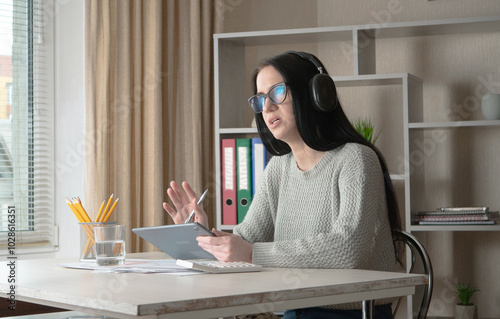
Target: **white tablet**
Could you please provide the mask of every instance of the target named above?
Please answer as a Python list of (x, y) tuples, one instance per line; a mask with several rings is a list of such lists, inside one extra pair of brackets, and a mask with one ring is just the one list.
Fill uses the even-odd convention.
[(196, 239), (197, 236), (215, 236), (212, 232), (197, 222), (193, 223), (169, 225), (138, 228), (131, 229), (132, 231), (164, 252), (174, 259), (216, 259), (213, 255), (200, 247)]

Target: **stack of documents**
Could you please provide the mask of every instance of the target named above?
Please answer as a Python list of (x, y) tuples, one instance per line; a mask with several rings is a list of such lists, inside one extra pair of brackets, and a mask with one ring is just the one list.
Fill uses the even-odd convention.
[(434, 211), (425, 211), (419, 212), (413, 215), (413, 222), (419, 225), (494, 225), (498, 217), (498, 212), (490, 212), (488, 207), (444, 207)]
[(200, 274), (203, 272), (181, 266), (176, 264), (176, 260), (172, 259), (157, 260), (135, 259), (127, 259), (124, 265), (110, 266), (99, 266), (94, 262), (81, 262), (60, 264), (60, 266), (68, 268), (92, 270), (97, 273), (161, 273), (175, 275), (187, 275)]

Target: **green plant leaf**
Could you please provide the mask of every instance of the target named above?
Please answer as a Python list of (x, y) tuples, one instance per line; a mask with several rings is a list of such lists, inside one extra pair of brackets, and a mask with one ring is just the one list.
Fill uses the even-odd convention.
[(471, 284), (467, 284), (459, 283), (455, 285), (457, 295), (460, 300), (462, 305), (468, 305), (471, 297), (472, 297), (474, 293), (480, 291), (476, 286), (472, 286)]
[(352, 124), (356, 131), (361, 135), (369, 142), (373, 144), (376, 142), (381, 132), (379, 128), (376, 132), (374, 126), (370, 118), (358, 118), (352, 122)]

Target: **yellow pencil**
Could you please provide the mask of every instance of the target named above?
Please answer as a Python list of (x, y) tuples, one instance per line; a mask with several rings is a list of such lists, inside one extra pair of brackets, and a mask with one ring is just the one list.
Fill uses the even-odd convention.
[(90, 218), (88, 216), (83, 208), (83, 206), (78, 201), (75, 197), (72, 202), (75, 208), (79, 211), (82, 218), (84, 222), (91, 222)]
[(111, 214), (115, 208), (119, 199), (118, 197), (116, 200), (109, 211), (105, 217), (103, 221), (106, 222), (107, 222), (111, 215)]
[[(84, 258), (87, 258), (89, 251), (89, 249), (91, 249), (95, 242), (93, 236), (93, 231), (90, 227), (89, 225), (82, 225), (82, 228), (85, 232), (87, 236), (87, 242), (86, 246), (84, 250)], [(78, 205), (75, 206), (74, 201), (76, 204), (76, 200), (71, 201), (70, 199), (66, 198), (65, 200), (77, 219), (80, 223), (85, 223), (86, 221), (82, 214), (80, 209), (79, 209)], [(79, 206), (81, 206), (81, 202), (80, 204)]]
[(76, 217), (79, 222), (83, 222), (83, 218), (81, 217), (80, 213), (73, 204), (67, 197), (66, 199), (67, 203), (70, 208)]
[(98, 222), (103, 211), (104, 206), (106, 201), (104, 200), (101, 205), (100, 208), (100, 209), (97, 216), (95, 220), (97, 221), (95, 222)]
[(89, 250), (91, 250), (93, 245), (95, 244), (94, 242), (89, 239), (88, 238), (86, 246), (84, 250), (83, 255), (84, 258), (88, 258), (88, 256), (90, 252)]
[(87, 242), (86, 246), (84, 250), (84, 255), (85, 259), (87, 257), (89, 252), (88, 250), (91, 249), (92, 251), (93, 246), (95, 243), (93, 229), (90, 225), (82, 225), (82, 226), (84, 230), (87, 235)]
[[(93, 231), (90, 225), (82, 225), (83, 229), (85, 232), (87, 236), (87, 244), (84, 250), (84, 258), (87, 258), (89, 251), (94, 244)], [(79, 198), (76, 199), (73, 199), (73, 203), (75, 203), (71, 205), (74, 207), (75, 211), (79, 213), (80, 218), (79, 221), (83, 223), (87, 222), (91, 222), (91, 221), (83, 207)]]
[(83, 216), (87, 222), (92, 222), (92, 221), (88, 215), (86, 211), (81, 203), (81, 201), (79, 197), (76, 198), (79, 208), (83, 211), (84, 216)]
[(96, 220), (99, 222), (103, 221), (103, 220), (107, 213), (109, 207), (112, 201), (113, 197), (114, 194), (111, 194), (111, 195), (104, 210), (100, 220)]

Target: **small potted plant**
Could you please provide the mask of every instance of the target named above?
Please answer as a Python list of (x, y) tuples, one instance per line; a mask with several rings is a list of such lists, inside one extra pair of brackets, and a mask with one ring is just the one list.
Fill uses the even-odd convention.
[(362, 119), (363, 118), (359, 118), (352, 122), (353, 126), (357, 132), (361, 135), (369, 142), (373, 144), (375, 144), (375, 143), (378, 138), (380, 134), (380, 129), (375, 130), (375, 128), (370, 118)]
[(475, 304), (470, 303), (470, 299), (474, 293), (480, 291), (476, 287), (469, 284), (459, 283), (455, 285), (457, 295), (461, 302), (456, 305), (455, 318), (458, 319), (478, 319), (477, 308)]

